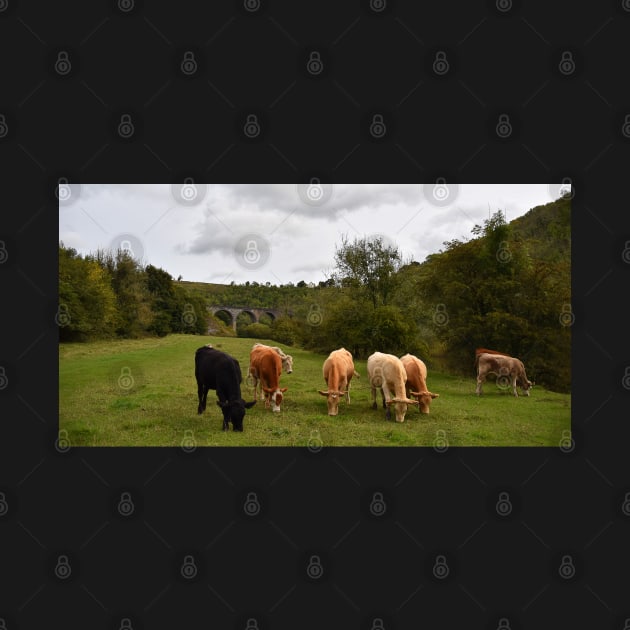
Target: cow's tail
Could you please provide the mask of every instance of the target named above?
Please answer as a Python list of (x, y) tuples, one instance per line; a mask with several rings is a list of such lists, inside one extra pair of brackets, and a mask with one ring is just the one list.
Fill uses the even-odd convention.
[(355, 370), (353, 372), (354, 377), (359, 378), (360, 378), (360, 374)]

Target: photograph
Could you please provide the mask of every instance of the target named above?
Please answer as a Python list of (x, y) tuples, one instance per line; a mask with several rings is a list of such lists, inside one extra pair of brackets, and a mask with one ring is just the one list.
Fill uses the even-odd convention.
[(176, 446), (188, 452), (201, 447), (228, 446), (306, 447), (314, 452), (330, 447), (432, 446), (438, 453), (452, 447), (556, 447), (571, 450), (571, 206), (573, 191), (570, 179), (556, 184), (454, 184), (440, 178), (428, 184), (328, 184), (314, 178), (304, 184), (204, 184), (189, 178), (178, 184), (77, 184), (59, 180), (58, 324), (59, 328), (59, 442), (69, 447)]

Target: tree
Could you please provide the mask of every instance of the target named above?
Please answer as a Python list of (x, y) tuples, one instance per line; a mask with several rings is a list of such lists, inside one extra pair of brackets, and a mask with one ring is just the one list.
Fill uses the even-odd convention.
[(351, 244), (347, 237), (343, 234), (341, 245), (337, 247), (334, 256), (336, 268), (332, 276), (337, 286), (352, 288), (365, 293), (368, 297), (374, 309), (381, 305), (387, 305), (396, 285), (396, 273), (403, 264), (401, 252), (394, 246), (386, 245), (382, 237), (368, 238), (355, 238)]
[(270, 338), (287, 345), (295, 345), (302, 342), (302, 332), (303, 324), (300, 324), (291, 318), (286, 316), (282, 316), (275, 319), (271, 325), (271, 329)]
[(118, 250), (115, 256), (115, 267), (112, 279), (112, 285), (116, 294), (118, 309), (120, 316), (117, 332), (121, 337), (139, 337), (144, 335), (150, 330), (154, 315), (151, 308), (152, 298), (147, 286), (147, 279), (138, 262), (126, 251)]
[(178, 309), (177, 298), (171, 276), (167, 272), (152, 265), (148, 265), (145, 269), (147, 288), (152, 298), (152, 309), (154, 313), (154, 317), (149, 329), (159, 336), (164, 336), (169, 333), (175, 331), (180, 331), (182, 327), (181, 322), (177, 320), (179, 314)]
[(60, 242), (59, 251), (59, 286), (60, 324), (60, 341), (85, 340), (96, 336), (107, 337), (114, 333), (118, 317), (116, 299), (107, 270), (92, 257), (82, 258), (75, 249), (67, 248)]

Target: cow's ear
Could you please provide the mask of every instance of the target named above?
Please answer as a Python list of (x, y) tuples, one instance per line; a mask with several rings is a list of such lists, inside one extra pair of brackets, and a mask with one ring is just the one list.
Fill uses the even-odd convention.
[(282, 388), (279, 390), (283, 393), (287, 391), (289, 389), (286, 387)]
[(245, 402), (244, 405), (246, 409), (248, 409), (252, 407), (256, 404), (257, 401), (255, 400), (252, 402)]
[(318, 393), (323, 396), (328, 396), (328, 391), (318, 390)]
[(440, 395), (436, 393), (430, 393), (432, 399), (439, 397)]

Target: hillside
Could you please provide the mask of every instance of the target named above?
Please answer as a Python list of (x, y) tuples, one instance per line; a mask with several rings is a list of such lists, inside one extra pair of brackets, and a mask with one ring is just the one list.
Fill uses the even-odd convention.
[(530, 257), (551, 262), (570, 260), (571, 246), (571, 200), (567, 198), (556, 200), (547, 204), (535, 207), (524, 215), (515, 219), (509, 223), (513, 238), (526, 244)]

